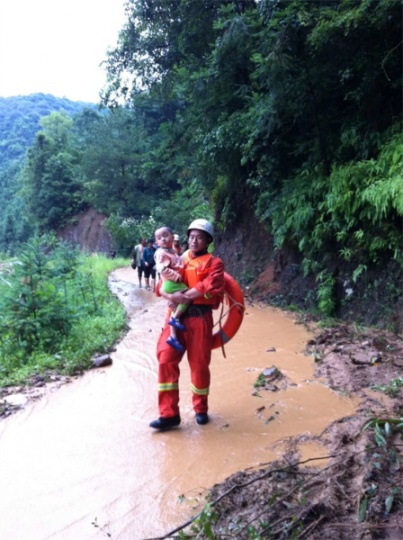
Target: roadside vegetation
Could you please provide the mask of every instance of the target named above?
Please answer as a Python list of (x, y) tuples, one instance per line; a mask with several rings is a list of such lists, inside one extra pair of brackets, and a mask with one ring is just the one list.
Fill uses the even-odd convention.
[(0, 386), (28, 383), (33, 376), (54, 373), (70, 375), (80, 373), (91, 366), (91, 359), (95, 354), (108, 352), (125, 329), (126, 319), (124, 309), (107, 287), (107, 274), (114, 269), (129, 264), (125, 259), (109, 259), (101, 255), (84, 255), (72, 246), (61, 243), (51, 236), (34, 238), (24, 245), (14, 259), (2, 263), (0, 277)]

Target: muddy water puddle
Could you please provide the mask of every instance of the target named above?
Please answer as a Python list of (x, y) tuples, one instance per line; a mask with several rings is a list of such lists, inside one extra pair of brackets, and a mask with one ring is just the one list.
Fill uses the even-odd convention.
[[(189, 372), (186, 359), (182, 362), (180, 387), (182, 424), (180, 429), (165, 433), (154, 432), (148, 426), (149, 421), (157, 417), (157, 367), (155, 347), (165, 314), (166, 302), (135, 286), (135, 272), (129, 268), (117, 270), (111, 277), (111, 288), (118, 294), (130, 315), (130, 329), (113, 354), (113, 366), (92, 371), (70, 384), (48, 393), (40, 400), (0, 423), (0, 538), (5, 540), (88, 539), (138, 540), (161, 536), (185, 521), (194, 513), (194, 507), (203, 502), (208, 489), (238, 470), (259, 466), (279, 457), (290, 437), (305, 433), (308, 439), (321, 433), (331, 421), (353, 413), (356, 403), (352, 400), (338, 395), (313, 377), (313, 361), (302, 352), (310, 335), (302, 325), (295, 324), (293, 317), (270, 307), (248, 307), (243, 324), (237, 335), (225, 348), (226, 359), (218, 349), (213, 352), (210, 406), (211, 424), (197, 427), (191, 407)], [(284, 376), (276, 391), (253, 387), (260, 373), (270, 366), (277, 366)], [(321, 449), (309, 442), (300, 450), (304, 458), (320, 456)]]

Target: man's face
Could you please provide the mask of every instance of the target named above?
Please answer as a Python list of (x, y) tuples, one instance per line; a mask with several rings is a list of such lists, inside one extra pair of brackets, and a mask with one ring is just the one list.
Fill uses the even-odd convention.
[(189, 248), (194, 252), (199, 252), (207, 249), (208, 245), (207, 240), (207, 234), (202, 231), (193, 229), (189, 231), (188, 242), (189, 240)]

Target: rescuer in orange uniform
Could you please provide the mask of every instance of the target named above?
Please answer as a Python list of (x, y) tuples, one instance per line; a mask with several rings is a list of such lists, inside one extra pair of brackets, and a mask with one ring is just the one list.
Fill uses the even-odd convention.
[(170, 334), (168, 322), (169, 312), (157, 346), (157, 355), (159, 364), (158, 379), (158, 398), (160, 417), (150, 423), (150, 427), (160, 430), (166, 430), (178, 426), (181, 421), (179, 410), (179, 364), (186, 350), (191, 372), (192, 401), (197, 423), (203, 425), (208, 423), (208, 398), (210, 382), (210, 371), (209, 366), (211, 358), (213, 321), (212, 310), (217, 308), (222, 300), (224, 289), (224, 264), (220, 259), (208, 253), (208, 246), (213, 240), (214, 234), (212, 225), (204, 219), (197, 219), (191, 223), (188, 229), (189, 249), (184, 255), (184, 275), (183, 282), (190, 288), (183, 292), (179, 291), (173, 294), (161, 293), (169, 302), (170, 308), (174, 309), (177, 304), (193, 301), (181, 319), (186, 331), (178, 331), (177, 336), (185, 351), (174, 350), (166, 341)]

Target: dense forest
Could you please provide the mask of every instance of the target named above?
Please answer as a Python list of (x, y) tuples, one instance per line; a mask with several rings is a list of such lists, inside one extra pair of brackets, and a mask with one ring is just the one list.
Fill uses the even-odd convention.
[[(323, 315), (340, 314), (351, 299), (351, 288), (357, 287), (371, 304), (381, 297), (386, 307), (373, 314), (373, 322), (391, 318), (402, 294), (403, 145), (402, 140), (402, 8), (400, 0), (127, 0), (126, 22), (120, 33), (117, 48), (106, 55), (108, 79), (99, 108), (82, 107), (74, 113), (62, 108), (43, 115), (35, 132), (27, 128), (29, 147), (25, 159), (18, 141), (13, 144), (17, 122), (28, 126), (28, 112), (22, 118), (3, 113), (5, 100), (1, 100), (2, 150), (10, 160), (0, 170), (1, 201), (6, 211), (0, 216), (0, 251), (10, 254), (34, 233), (57, 231), (84, 209), (92, 207), (108, 216), (107, 224), (120, 254), (126, 255), (141, 226), (151, 233), (156, 223), (168, 223), (183, 234), (190, 219), (203, 215), (215, 221), (218, 247), (231, 239), (241, 224), (257, 222), (271, 240), (269, 258), (283, 252), (292, 253), (296, 273), (315, 284), (301, 304), (316, 306)], [(258, 252), (248, 271), (237, 276), (245, 285), (261, 272)]]
[(66, 98), (59, 98), (46, 94), (34, 94), (29, 96), (20, 96), (4, 98), (0, 97), (0, 230), (0, 252), (7, 252), (12, 254), (19, 245), (30, 238), (36, 227), (25, 211), (26, 199), (21, 193), (19, 180), (21, 171), (24, 167), (27, 150), (33, 145), (37, 133), (41, 128), (41, 120), (53, 113), (60, 112), (71, 118), (86, 108), (93, 109), (97, 107), (93, 104), (71, 101)]

